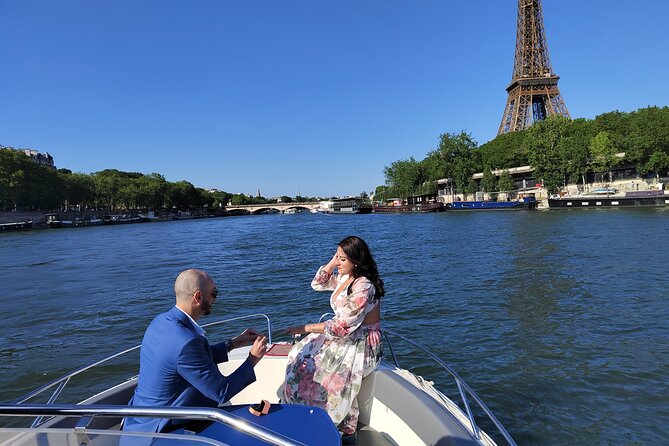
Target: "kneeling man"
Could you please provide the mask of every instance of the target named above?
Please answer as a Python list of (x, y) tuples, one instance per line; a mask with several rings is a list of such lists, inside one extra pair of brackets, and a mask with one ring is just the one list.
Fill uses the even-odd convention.
[[(240, 335), (224, 343), (209, 345), (204, 332), (197, 322), (202, 316), (210, 314), (218, 292), (212, 278), (204, 271), (190, 269), (180, 273), (175, 283), (176, 305), (168, 311), (157, 316), (147, 328), (141, 347), (138, 383), (134, 395), (129, 404), (135, 406), (171, 407), (188, 406), (215, 407), (227, 401), (256, 379), (253, 368), (265, 354), (267, 338), (248, 328)], [(168, 432), (176, 427), (172, 419), (128, 418), (124, 420), (123, 431)], [(220, 373), (217, 364), (228, 360), (228, 350), (253, 343), (248, 358), (233, 373), (226, 377)]]

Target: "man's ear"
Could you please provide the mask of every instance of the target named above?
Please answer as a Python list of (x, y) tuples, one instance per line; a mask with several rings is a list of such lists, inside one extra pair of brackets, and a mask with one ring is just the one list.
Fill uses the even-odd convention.
[(193, 303), (198, 305), (201, 304), (202, 300), (202, 294), (201, 290), (198, 290), (193, 293)]

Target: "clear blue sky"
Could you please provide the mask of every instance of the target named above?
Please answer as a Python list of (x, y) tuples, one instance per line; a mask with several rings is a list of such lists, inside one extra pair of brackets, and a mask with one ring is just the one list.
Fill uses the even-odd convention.
[[(419, 160), (436, 147), (439, 135), (466, 130), (481, 144), (495, 137), (507, 96), (505, 89), (511, 79), (515, 42), (517, 0), (424, 1), (420, 0), (181, 1), (101, 0), (62, 1), (0, 0), (0, 61), (0, 144), (50, 152), (59, 166), (88, 174), (106, 168), (164, 174), (169, 181), (188, 180), (197, 186), (251, 194), (323, 196), (357, 194), (384, 183), (383, 168), (394, 161), (412, 156)], [(553, 69), (561, 78), (559, 86), (572, 117), (592, 118), (610, 110), (631, 111), (651, 105), (669, 105), (668, 0), (543, 0), (544, 19)]]

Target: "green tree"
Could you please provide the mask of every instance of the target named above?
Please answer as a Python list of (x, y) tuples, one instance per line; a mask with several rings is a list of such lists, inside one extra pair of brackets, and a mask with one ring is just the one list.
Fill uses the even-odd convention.
[(489, 168), (486, 168), (483, 173), (483, 177), (481, 181), (481, 186), (483, 191), (488, 192), (492, 192), (497, 190), (497, 182), (495, 176)]
[(430, 178), (430, 180), (435, 180), (443, 178), (453, 178), (456, 189), (461, 192), (466, 192), (469, 188), (469, 181), (474, 173), (480, 168), (481, 162), (480, 154), (476, 152), (477, 146), (477, 142), (467, 133), (462, 130), (459, 134), (449, 133), (440, 135), (439, 144), (436, 156), (441, 157), (441, 166), (440, 175)]
[(374, 197), (376, 201), (384, 202), (385, 201), (391, 198), (395, 198), (390, 195), (391, 190), (389, 186), (377, 186), (375, 190)]
[(229, 202), (232, 195), (224, 191), (214, 191), (210, 193), (214, 200), (212, 206), (213, 208), (217, 208), (219, 209), (225, 207)]
[(508, 191), (515, 190), (516, 186), (515, 182), (510, 174), (508, 170), (504, 170), (500, 175), (499, 180), (497, 186), (499, 191)]
[(657, 179), (659, 180), (661, 173), (666, 172), (669, 167), (669, 154), (659, 150), (652, 153), (648, 161), (643, 165), (643, 169), (644, 173), (654, 172)]
[(212, 209), (214, 203), (214, 199), (208, 191), (202, 188), (195, 188), (196, 194), (193, 195), (193, 200), (191, 203), (191, 208), (198, 208), (196, 209), (203, 208)]
[(166, 197), (166, 193), (169, 187), (168, 183), (163, 176), (157, 173), (153, 173), (148, 175), (143, 176), (137, 180), (137, 204), (138, 208), (147, 209), (160, 209), (165, 207)]
[(480, 154), (475, 155), (475, 151), (478, 146), (475, 140), (467, 133), (462, 131), (458, 134), (442, 134), (440, 137), (439, 149), (444, 155), (447, 160), (448, 169), (447, 176), (453, 178), (457, 190), (462, 192), (471, 189), (468, 184), (471, 177), (478, 169), (480, 165)]
[[(624, 121), (617, 127), (612, 129), (606, 128), (610, 132), (613, 143), (618, 149), (625, 152), (628, 161), (638, 164), (643, 169), (655, 151), (669, 153), (669, 107), (649, 107), (624, 115)], [(600, 119), (599, 115), (596, 120)]]
[(44, 210), (57, 209), (64, 200), (64, 186), (56, 170), (49, 167), (38, 165), (30, 160), (26, 170), (24, 179), (25, 183), (25, 195), (20, 203), (20, 207)]
[(384, 169), (384, 173), (386, 177), (386, 182), (401, 199), (416, 194), (419, 187), (425, 180), (425, 176), (420, 164), (412, 157), (408, 159), (393, 162), (392, 164)]
[(193, 185), (189, 182), (181, 180), (177, 182), (171, 183), (168, 185), (166, 197), (166, 204), (170, 207), (182, 210), (190, 209), (196, 207), (195, 203), (198, 203), (199, 194)]
[(567, 169), (562, 155), (562, 151), (560, 145), (566, 131), (570, 124), (569, 119), (562, 117), (550, 117), (545, 120), (537, 122), (528, 129), (524, 144), (529, 156), (530, 163), (535, 169), (537, 176), (543, 180), (543, 185), (549, 194), (557, 193), (561, 188), (565, 182)]
[[(229, 202), (233, 205), (246, 205), (259, 204), (253, 196), (242, 194), (233, 194)], [(292, 203), (292, 199), (289, 197), (286, 198), (290, 199)]]
[(119, 171), (115, 170), (105, 170), (92, 175), (95, 188), (96, 204), (98, 206), (114, 209), (114, 207), (118, 199), (119, 189), (122, 182)]
[(588, 121), (584, 119), (575, 119), (566, 130), (560, 144), (561, 164), (564, 168), (566, 176), (570, 182), (578, 183), (581, 180), (584, 186), (586, 182), (586, 175), (590, 170), (590, 153), (589, 146), (590, 142), (594, 136), (594, 128), (593, 121)]
[(52, 168), (36, 164), (27, 156), (21, 152), (9, 149), (0, 149), (0, 207), (4, 209), (13, 208), (49, 210), (58, 208), (64, 199), (64, 187), (58, 172)]
[(138, 209), (138, 204), (139, 194), (138, 179), (130, 178), (123, 178), (120, 182), (118, 189), (118, 193), (116, 202), (122, 205), (123, 209)]
[(82, 207), (93, 205), (95, 201), (95, 184), (93, 178), (89, 175), (81, 173), (73, 173), (66, 169), (60, 169), (58, 172), (62, 183), (64, 187), (64, 197), (67, 202), (72, 205), (78, 205)]
[(483, 165), (487, 165), (493, 170), (522, 166), (529, 164), (528, 158), (528, 154), (523, 148), (524, 140), (526, 136), (526, 131), (521, 131), (517, 132), (512, 132), (500, 135), (479, 148), (481, 155)]
[(25, 183), (26, 171), (29, 167), (30, 160), (22, 153), (9, 149), (0, 149), (0, 204), (3, 210), (14, 208), (20, 202), (25, 194)]
[(609, 181), (611, 181), (611, 169), (620, 162), (620, 158), (615, 155), (619, 152), (618, 151), (609, 137), (608, 131), (601, 131), (593, 138), (590, 144), (591, 164), (593, 171), (600, 174), (609, 173)]

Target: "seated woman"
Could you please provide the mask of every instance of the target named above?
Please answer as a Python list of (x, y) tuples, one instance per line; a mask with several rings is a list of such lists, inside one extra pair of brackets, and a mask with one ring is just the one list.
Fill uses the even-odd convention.
[(385, 293), (383, 281), (379, 277), (377, 266), (366, 243), (358, 237), (350, 236), (341, 241), (334, 256), (326, 265), (319, 268), (311, 284), (315, 291), (333, 291), (330, 297), (330, 304), (336, 316), (326, 322), (290, 327), (285, 331), (292, 335), (310, 334), (303, 339), (295, 343), (288, 356), (283, 402), (311, 405), (325, 409), (344, 436), (355, 436), (359, 413), (357, 395), (363, 378), (377, 367), (381, 357), (380, 310), (380, 299)]

